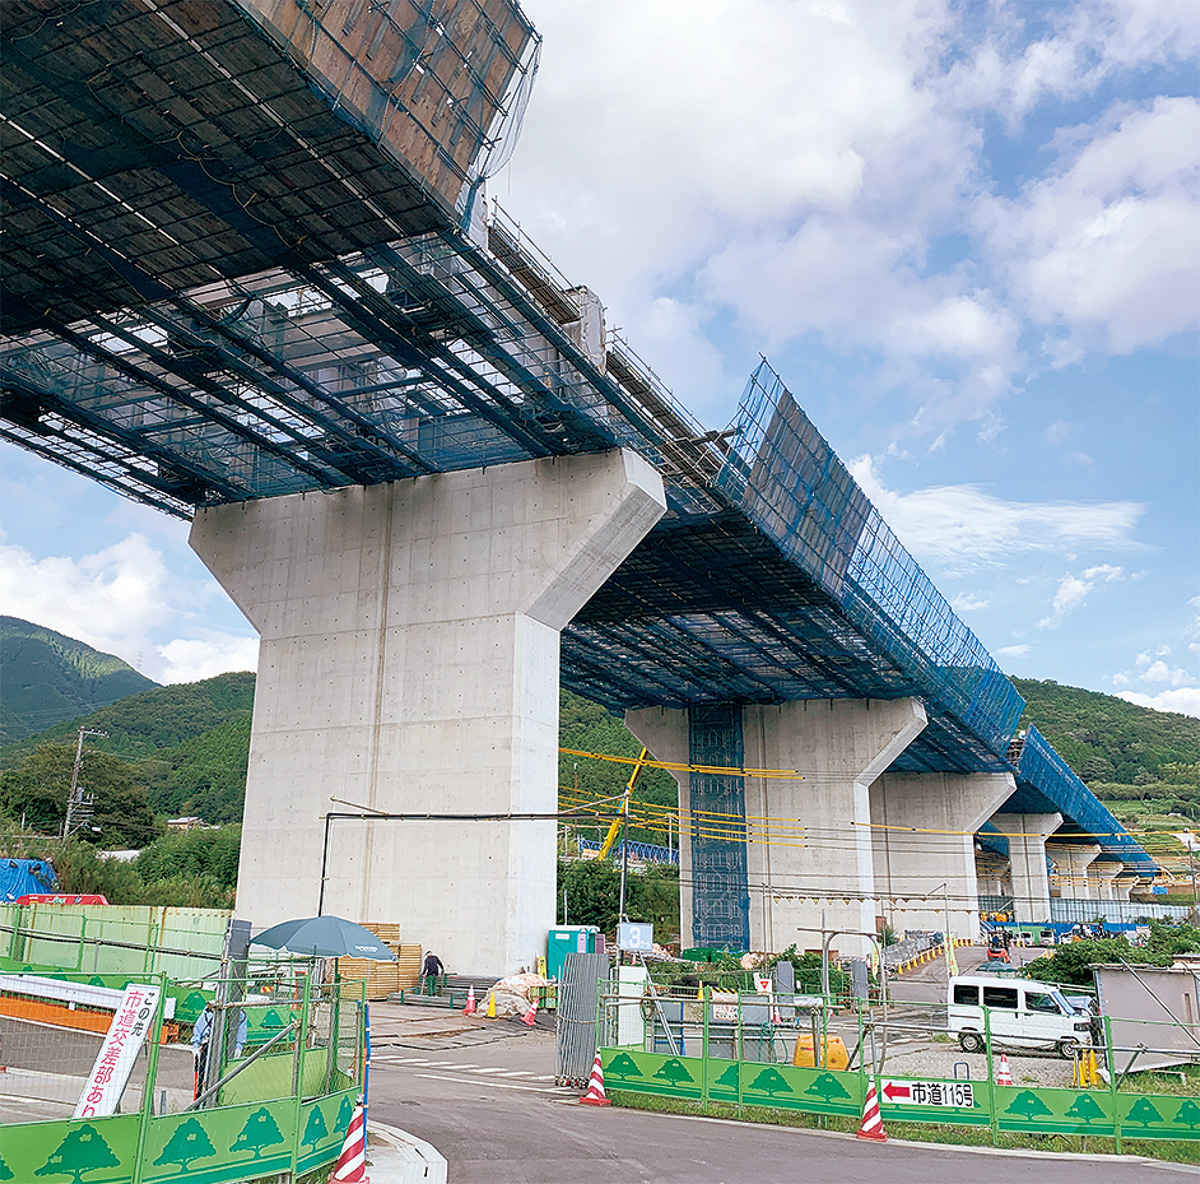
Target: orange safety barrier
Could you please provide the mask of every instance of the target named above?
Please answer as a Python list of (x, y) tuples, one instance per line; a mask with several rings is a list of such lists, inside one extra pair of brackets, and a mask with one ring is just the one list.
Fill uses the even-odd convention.
[(113, 1018), (113, 1012), (93, 1011), (18, 997), (0, 995), (0, 1015), (74, 1029), (107, 1033)]

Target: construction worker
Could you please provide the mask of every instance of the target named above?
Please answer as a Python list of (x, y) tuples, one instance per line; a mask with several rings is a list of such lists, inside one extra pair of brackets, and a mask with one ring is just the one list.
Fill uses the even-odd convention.
[[(215, 1015), (212, 1003), (208, 1003), (194, 1025), (191, 1043), (195, 1061), (194, 1098), (198, 1097), (205, 1077)], [(245, 1011), (240, 1008), (233, 1055), (235, 1059), (240, 1057), (247, 1037), (248, 1021)]]
[(436, 993), (438, 976), (444, 973), (444, 966), (440, 959), (431, 949), (425, 956), (423, 968), (424, 987), (426, 994), (431, 995)]

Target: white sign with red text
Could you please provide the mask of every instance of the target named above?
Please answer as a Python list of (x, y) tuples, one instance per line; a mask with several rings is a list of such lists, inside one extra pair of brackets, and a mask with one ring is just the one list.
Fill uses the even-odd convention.
[(73, 1114), (75, 1119), (113, 1115), (124, 1091), (138, 1054), (151, 1030), (158, 1002), (159, 988), (151, 985), (129, 984), (125, 990)]
[(886, 1080), (881, 1088), (882, 1101), (894, 1104), (973, 1108), (975, 1104), (972, 1084), (968, 1082), (957, 1082), (910, 1080)]

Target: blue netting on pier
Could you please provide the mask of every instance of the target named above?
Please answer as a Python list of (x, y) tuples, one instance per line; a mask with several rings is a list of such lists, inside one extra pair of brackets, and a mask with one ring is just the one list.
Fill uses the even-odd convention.
[[(749, 903), (745, 814), (744, 777), (694, 772), (689, 775), (689, 808), (691, 815), (692, 904), (693, 945), (736, 950), (749, 950)], [(744, 758), (741, 706), (725, 704), (689, 708), (689, 762), (698, 765), (723, 768), (741, 768)]]

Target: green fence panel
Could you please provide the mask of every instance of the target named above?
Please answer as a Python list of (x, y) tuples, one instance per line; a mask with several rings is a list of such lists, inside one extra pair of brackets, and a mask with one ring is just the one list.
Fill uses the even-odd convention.
[(238, 1106), (151, 1118), (143, 1161), (143, 1184), (186, 1179), (189, 1184), (223, 1184), (290, 1170), (295, 1106), (291, 1100), (254, 1105)]
[(0, 1179), (17, 1181), (21, 1184), (114, 1184), (132, 1179), (137, 1155), (140, 1115), (131, 1114), (89, 1121), (65, 1121), (24, 1124), (0, 1128)]
[(810, 1068), (799, 1068), (787, 1065), (766, 1065), (744, 1061), (741, 1066), (743, 1104), (819, 1113), (859, 1116), (862, 1108), (862, 1081), (858, 1073)]
[(340, 1153), (360, 1090), (353, 1089), (302, 1105), (300, 1123), (300, 1152), (298, 1160), (298, 1171), (304, 1174), (335, 1160)]
[(1006, 1131), (1113, 1136), (1114, 1132), (1114, 1096), (1106, 1090), (1038, 1089), (996, 1086), (995, 1093), (999, 1129)]
[(1200, 1140), (1200, 1101), (1194, 1098), (1176, 1096), (1117, 1094), (1122, 1135), (1126, 1138), (1155, 1138), (1189, 1140)]
[(695, 1058), (682, 1058), (648, 1053), (610, 1049), (602, 1052), (605, 1081), (615, 1089), (666, 1096), (700, 1100), (702, 1091), (703, 1060)]

